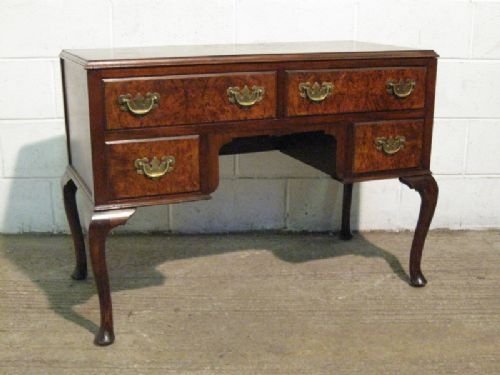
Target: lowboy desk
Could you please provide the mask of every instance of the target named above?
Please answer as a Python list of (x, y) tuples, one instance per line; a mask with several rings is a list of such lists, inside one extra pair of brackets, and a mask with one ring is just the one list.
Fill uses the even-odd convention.
[(105, 257), (105, 241), (110, 229), (126, 222), (138, 207), (207, 199), (219, 183), (218, 156), (224, 154), (278, 150), (326, 173), (344, 184), (341, 238), (351, 239), (350, 214), (353, 183), (367, 180), (397, 178), (421, 195), (421, 206), (410, 254), (409, 276), (412, 286), (424, 286), (426, 282), (420, 267), (423, 246), (436, 205), (438, 188), (429, 168), (431, 148), (437, 56), (433, 51), (415, 50), (356, 42), (330, 42), (325, 43), (294, 43), (255, 45), (229, 45), (65, 51), (61, 53), (69, 166), (62, 180), (65, 208), (76, 251), (76, 267), (72, 277), (79, 280), (87, 277), (85, 246), (75, 196), (78, 187), (93, 204), (93, 212), (88, 229), (90, 256), (100, 302), (101, 324), (94, 343), (107, 346), (114, 341), (110, 288)]

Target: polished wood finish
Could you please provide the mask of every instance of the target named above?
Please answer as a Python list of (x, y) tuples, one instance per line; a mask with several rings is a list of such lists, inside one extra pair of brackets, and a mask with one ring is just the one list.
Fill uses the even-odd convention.
[[(200, 144), (198, 136), (185, 136), (181, 137), (138, 140), (134, 142), (126, 141), (108, 142), (106, 146), (107, 154), (107, 181), (109, 188), (110, 198), (115, 199), (192, 192), (200, 191)], [(136, 159), (147, 158), (151, 160), (155, 157), (159, 159), (168, 156), (174, 157), (175, 163), (172, 167), (172, 171), (157, 179), (152, 179), (143, 174), (139, 174), (134, 164)]]
[(259, 44), (241, 44), (168, 46), (133, 48), (70, 50), (63, 51), (60, 56), (66, 60), (75, 61), (88, 69), (131, 68), (157, 66), (213, 65), (218, 64), (258, 62), (274, 62), (278, 61), (295, 62), (340, 59), (357, 59), (362, 60), (376, 58), (387, 59), (433, 57), (437, 56), (435, 52), (430, 50), (414, 50), (404, 47), (354, 41), (329, 41), (325, 42), (302, 42)]
[[(89, 229), (90, 254), (98, 291), (101, 310), (101, 327), (96, 336), (96, 344), (110, 344), (114, 339), (109, 282), (105, 258), (105, 238), (110, 229), (126, 222), (136, 207), (208, 199), (219, 183), (218, 155), (278, 150), (323, 172), (344, 184), (341, 238), (351, 239), (350, 218), (353, 183), (367, 180), (397, 178), (415, 188), (422, 195), (422, 206), (411, 253), (410, 278), (412, 285), (420, 286), (426, 283), (420, 269), (422, 250), (437, 196), (437, 188), (429, 170), (431, 149), (437, 55), (432, 51), (420, 51), (355, 42), (149, 48), (78, 51), (63, 51), (61, 55), (64, 89), (69, 164), (63, 184), (66, 211), (74, 239), (77, 258), (77, 279), (84, 276), (84, 249), (74, 196), (77, 188), (93, 203), (93, 214)], [(120, 110), (119, 95), (145, 95), (154, 91), (160, 95), (157, 105), (140, 115)], [(266, 90), (262, 100), (249, 107), (230, 103), (227, 87), (261, 86)], [(136, 159), (158, 160), (168, 156), (176, 158), (173, 169), (158, 179), (138, 173)], [(314, 103), (300, 95), (299, 83), (332, 81), (334, 92), (323, 101)], [(398, 98), (387, 91), (387, 80), (416, 80), (414, 89), (407, 98)], [(375, 144), (377, 137), (405, 137), (404, 147), (391, 155), (378, 150)]]
[[(424, 120), (411, 120), (409, 121), (398, 121), (367, 123), (359, 123), (355, 125), (354, 132), (355, 152), (353, 173), (362, 173), (395, 169), (419, 168), (422, 163), (423, 131)], [(376, 148), (375, 140), (380, 137), (388, 137), (405, 136), (405, 142), (403, 148), (395, 154), (389, 155)]]
[(61, 183), (63, 190), (64, 205), (67, 218), (73, 240), (76, 260), (76, 264), (73, 272), (71, 276), (74, 280), (83, 280), (87, 278), (87, 263), (84, 238), (77, 208), (76, 197), (77, 186), (68, 174), (66, 173), (62, 178)]
[[(376, 69), (359, 69), (311, 70), (301, 71), (287, 71), (287, 116), (317, 115), (341, 113), (362, 112), (390, 110), (416, 109), (424, 107), (426, 68), (406, 68), (390, 69), (386, 68)], [(328, 82), (333, 84), (332, 94), (319, 103), (312, 102), (306, 98), (301, 97), (299, 91), (299, 85), (304, 82), (317, 83)], [(387, 91), (387, 81), (399, 79), (412, 79), (416, 81), (415, 89), (407, 98), (399, 99)]]
[[(154, 77), (141, 77), (130, 79), (118, 79), (104, 80), (104, 86), (107, 129), (114, 129), (205, 123), (229, 121), (272, 118), (276, 116), (276, 72), (262, 72), (256, 73), (246, 72), (244, 73), (218, 74)], [(140, 94), (144, 95), (148, 92), (158, 93), (160, 97), (158, 106), (145, 115), (139, 116), (120, 110), (118, 99), (120, 95), (129, 94), (133, 96)], [(265, 91), (263, 100), (248, 108), (243, 108), (228, 101), (227, 89), (231, 87), (238, 87), (243, 88), (246, 84), (250, 89), (254, 86), (264, 87)]]
[(89, 245), (91, 262), (98, 293), (101, 316), (101, 321), (100, 328), (95, 337), (95, 344), (102, 346), (112, 344), (114, 340), (113, 318), (112, 313), (112, 306), (109, 282), (109, 278), (106, 264), (105, 249), (106, 238), (110, 230), (117, 226), (125, 224), (128, 219), (134, 214), (135, 209), (125, 209), (121, 210), (116, 210), (109, 212), (94, 212), (89, 227)]
[(94, 180), (92, 164), (92, 153), (88, 152), (92, 147), (91, 141), (89, 102), (89, 96), (86, 71), (76, 64), (70, 61), (65, 60), (61, 60), (61, 69), (63, 74), (64, 86), (65, 116), (65, 122), (67, 138), (67, 144), (69, 164), (79, 171), (78, 173), (81, 180), (84, 184), (84, 189), (92, 195), (93, 190)]
[(427, 282), (421, 270), (421, 261), (423, 248), (430, 224), (432, 220), (437, 202), (438, 194), (438, 186), (432, 175), (423, 175), (425, 176), (401, 177), (400, 181), (412, 189), (415, 189), (419, 194), (421, 198), (421, 203), (419, 216), (412, 244), (410, 255), (410, 263), (409, 267), (410, 273), (410, 281), (413, 286), (420, 287), (424, 286)]

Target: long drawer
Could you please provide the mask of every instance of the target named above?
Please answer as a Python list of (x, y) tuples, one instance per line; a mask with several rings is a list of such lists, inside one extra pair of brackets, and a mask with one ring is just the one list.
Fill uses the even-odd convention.
[(426, 67), (406, 67), (404, 68), (376, 68), (288, 71), (286, 86), (286, 111), (288, 116), (321, 115), (328, 114), (379, 111), (423, 108), (425, 103)]
[(144, 127), (207, 123), (226, 121), (272, 118), (276, 116), (276, 72), (244, 72), (240, 73), (169, 76), (141, 77), (118, 79), (104, 79), (106, 129), (139, 128)]

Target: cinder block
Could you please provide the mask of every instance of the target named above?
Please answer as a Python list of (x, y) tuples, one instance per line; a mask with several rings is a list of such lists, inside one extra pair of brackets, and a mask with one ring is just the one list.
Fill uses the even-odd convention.
[(311, 2), (296, 0), (237, 0), (236, 18), (237, 38), (237, 43), (245, 43), (275, 41), (286, 42), (315, 40), (349, 40), (354, 38), (354, 14), (355, 10), (353, 1), (342, 1), (318, 0)]
[(500, 61), (445, 61), (439, 61), (438, 67), (436, 97), (436, 117), (464, 118), (468, 117), (485, 118), (500, 117), (500, 90), (498, 90), (498, 82), (500, 82)]
[(464, 165), (467, 131), (469, 124), (469, 120), (453, 119), (436, 119), (434, 123), (431, 162), (431, 170), (437, 174), (461, 174), (464, 170)]
[(471, 4), (466, 1), (409, 1), (385, 0), (381, 1), (365, 0), (360, 0), (357, 21), (357, 39), (400, 46), (430, 49), (434, 49), (443, 57), (463, 57), (468, 56), (469, 51), (471, 15)]
[(182, 1), (166, 0), (149, 0), (146, 6), (144, 2), (132, 0), (113, 0), (113, 35), (114, 45), (118, 47), (166, 45), (171, 44), (203, 44), (230, 43), (234, 41), (234, 1), (215, 0), (208, 2), (201, 0), (186, 0)]
[(269, 152), (263, 152), (247, 154), (243, 154), (238, 157), (238, 176), (247, 177), (327, 177), (329, 176), (313, 168), (278, 151), (271, 151)]
[(370, 181), (354, 184), (351, 225), (353, 229), (366, 230), (398, 230), (401, 183), (396, 179), (386, 180)]
[(493, 120), (470, 120), (469, 136), (467, 150), (466, 174), (500, 174), (500, 118)]
[(5, 60), (0, 62), (0, 72), (2, 92), (0, 96), (0, 118), (6, 119), (25, 118), (52, 118), (57, 115), (54, 97), (55, 93), (54, 80), (53, 61), (49, 60)]
[(500, 58), (500, 2), (490, 1), (491, 2), (482, 1), (474, 3), (474, 10), (472, 50), (472, 56), (476, 58)]
[[(435, 214), (430, 228), (462, 229), (463, 205), (460, 203), (466, 200), (464, 179), (460, 176), (444, 176), (434, 175), (439, 187), (439, 194)], [(402, 189), (399, 227), (402, 229), (414, 230), (417, 223), (421, 201), (419, 194), (414, 190), (404, 186)]]
[(48, 232), (52, 232), (54, 225), (51, 201), (51, 182), (48, 180), (34, 179), (0, 179), (0, 233)]
[(2, 47), (0, 51), (0, 57), (57, 57), (62, 48), (94, 48), (111, 46), (110, 29), (110, 7), (107, 2), (98, 0), (73, 1), (2, 0), (2, 10), (0, 14), (0, 35), (2, 35)]
[(297, 231), (323, 231), (338, 230), (340, 227), (340, 222), (342, 206), (342, 184), (332, 179), (291, 179), (288, 183), (288, 198), (287, 229)]
[(500, 177), (480, 178), (469, 177), (464, 180), (465, 186), (464, 193), (461, 197), (460, 201), (456, 200), (463, 206), (463, 212), (462, 227), (468, 229), (473, 229), (500, 228), (500, 216), (499, 212), (500, 204), (500, 194), (496, 193), (500, 191)]
[(224, 232), (263, 229), (277, 229), (284, 228), (285, 204), (285, 180), (275, 180), (232, 179), (230, 180), (221, 180), (219, 188), (213, 195), (212, 200), (181, 204), (172, 206), (172, 216), (171, 229), (176, 232), (194, 233), (199, 232)]
[(64, 124), (64, 120), (18, 121), (6, 121), (0, 121), (0, 147), (2, 151), (4, 167), (3, 171), (5, 177), (60, 177), (64, 172), (67, 162), (66, 146)]
[(0, 177), (1, 179), (4, 175), (4, 170), (3, 153), (1, 143), (0, 141)]
[(61, 65), (59, 60), (53, 61), (54, 81), (54, 85), (55, 99), (54, 97), (55, 105), (55, 116), (59, 118), (59, 117), (64, 118), (64, 108), (63, 93), (63, 89), (61, 69)]

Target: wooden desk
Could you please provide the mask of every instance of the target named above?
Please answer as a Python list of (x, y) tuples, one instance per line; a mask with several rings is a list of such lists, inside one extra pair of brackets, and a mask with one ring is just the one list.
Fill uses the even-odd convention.
[(423, 200), (410, 254), (410, 283), (415, 286), (424, 286), (426, 282), (420, 267), (423, 246), (437, 201), (438, 187), (429, 170), (432, 132), (437, 55), (432, 51), (420, 51), (355, 42), (253, 45), (232, 45), (67, 51), (61, 52), (69, 165), (63, 181), (65, 207), (76, 251), (76, 267), (72, 278), (80, 280), (87, 276), (85, 247), (75, 197), (78, 187), (93, 204), (94, 209), (88, 230), (90, 255), (100, 301), (101, 325), (94, 341), (99, 345), (111, 344), (114, 339), (110, 290), (105, 255), (105, 238), (112, 228), (125, 223), (139, 206), (166, 204), (205, 199), (216, 189), (219, 181), (218, 154), (279, 150), (330, 175), (344, 184), (341, 238), (351, 238), (349, 221), (353, 183), (366, 180), (396, 178), (417, 191)]

